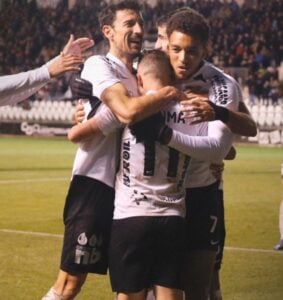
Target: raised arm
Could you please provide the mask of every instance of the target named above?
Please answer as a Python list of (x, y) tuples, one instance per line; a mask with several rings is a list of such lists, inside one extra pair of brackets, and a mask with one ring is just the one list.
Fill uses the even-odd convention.
[(93, 41), (87, 38), (82, 38), (75, 40), (73, 36), (71, 36), (62, 53), (41, 67), (25, 72), (12, 75), (2, 76), (0, 78), (0, 106), (7, 105), (11, 105), (21, 101), (29, 97), (36, 92), (50, 80), (50, 78), (59, 76), (68, 71), (79, 71), (79, 65), (83, 63), (83, 59), (82, 54), (85, 49), (93, 45)]

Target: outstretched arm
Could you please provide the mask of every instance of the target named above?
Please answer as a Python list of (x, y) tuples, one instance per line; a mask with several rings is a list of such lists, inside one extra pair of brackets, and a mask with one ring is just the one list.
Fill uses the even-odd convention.
[(79, 65), (82, 64), (83, 60), (82, 54), (85, 49), (93, 45), (93, 41), (87, 38), (82, 38), (75, 40), (73, 36), (71, 35), (70, 39), (61, 54), (41, 67), (33, 70), (12, 75), (2, 76), (0, 78), (0, 106), (7, 105), (11, 105), (21, 101), (29, 97), (36, 92), (50, 80), (50, 78), (59, 76), (66, 72), (79, 70)]

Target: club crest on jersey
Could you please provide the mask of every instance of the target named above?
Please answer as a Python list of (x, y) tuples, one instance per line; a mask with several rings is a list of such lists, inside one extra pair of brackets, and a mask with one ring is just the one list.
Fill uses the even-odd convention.
[(79, 264), (84, 265), (94, 264), (101, 259), (101, 251), (100, 249), (103, 241), (102, 236), (97, 236), (94, 234), (89, 238), (88, 238), (86, 233), (84, 232), (78, 236), (76, 249), (75, 252), (75, 264)]

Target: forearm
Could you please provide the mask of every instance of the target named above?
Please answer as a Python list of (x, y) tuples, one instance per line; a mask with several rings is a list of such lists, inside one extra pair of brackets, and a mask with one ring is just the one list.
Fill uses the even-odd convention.
[(232, 136), (219, 139), (215, 137), (201, 136), (190, 136), (179, 132), (173, 131), (172, 137), (168, 145), (169, 146), (196, 159), (212, 162), (217, 161), (224, 159), (228, 152), (230, 148), (233, 141)]
[(229, 118), (226, 124), (234, 134), (245, 136), (256, 136), (257, 132), (257, 128), (255, 122), (250, 115), (246, 113), (233, 111), (229, 110)]
[(73, 142), (76, 143), (92, 138), (98, 135), (103, 135), (105, 136), (115, 131), (122, 126), (110, 110), (106, 107), (102, 107), (102, 108), (96, 115), (82, 123), (80, 123), (72, 127), (68, 134), (68, 139)]
[(17, 74), (4, 76), (0, 77), (0, 106), (7, 105), (11, 105), (21, 101), (29, 97), (35, 93), (50, 80), (49, 72), (46, 65), (39, 68), (25, 72)]
[(125, 94), (116, 92), (114, 88), (107, 91), (107, 95), (102, 96), (103, 100), (116, 116), (120, 122), (127, 125), (141, 120), (159, 111), (165, 107), (176, 95), (176, 89), (172, 87), (164, 87), (155, 93), (150, 95), (146, 95), (137, 97), (130, 97)]
[(83, 123), (78, 124), (72, 127), (68, 133), (68, 139), (74, 143), (78, 143), (89, 139), (94, 137), (96, 135), (102, 135), (102, 133), (98, 125), (97, 119), (94, 117), (90, 119)]

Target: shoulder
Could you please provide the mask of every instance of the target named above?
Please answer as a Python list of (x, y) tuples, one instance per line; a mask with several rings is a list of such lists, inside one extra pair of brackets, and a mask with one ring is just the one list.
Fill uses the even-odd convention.
[(107, 62), (107, 60), (105, 56), (101, 55), (94, 55), (86, 59), (85, 64), (86, 65), (101, 64)]
[(238, 84), (236, 80), (232, 76), (228, 74), (223, 70), (208, 62), (205, 62), (202, 68), (202, 72), (204, 77), (207, 79), (211, 80), (213, 83), (222, 85), (223, 84), (225, 83), (229, 85), (233, 85), (238, 86)]

